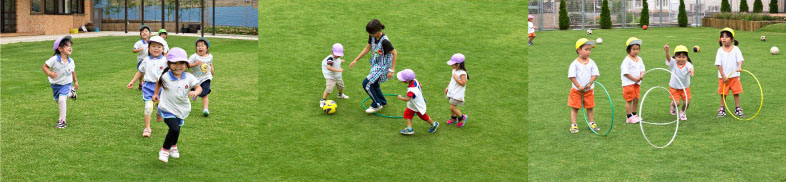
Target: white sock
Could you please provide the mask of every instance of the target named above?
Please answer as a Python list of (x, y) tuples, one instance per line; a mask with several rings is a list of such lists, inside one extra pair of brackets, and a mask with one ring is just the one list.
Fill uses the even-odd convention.
[(59, 120), (63, 120), (63, 122), (66, 118), (67, 105), (66, 104), (67, 97), (65, 96), (59, 96), (57, 101), (59, 109)]

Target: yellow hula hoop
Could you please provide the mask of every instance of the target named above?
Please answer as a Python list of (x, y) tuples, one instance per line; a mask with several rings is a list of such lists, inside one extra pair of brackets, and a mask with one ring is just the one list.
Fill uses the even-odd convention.
[[(724, 91), (722, 95), (724, 107), (729, 114), (734, 118), (738, 120), (741, 120), (746, 121), (754, 119), (759, 113), (760, 112), (763, 105), (764, 96), (763, 93), (763, 89), (758, 79), (754, 74), (747, 70), (741, 68), (741, 72), (745, 72), (752, 76), (756, 82), (760, 90), (761, 97), (760, 101), (760, 105), (757, 111), (752, 117), (745, 119), (740, 118), (730, 111), (726, 103), (726, 95), (728, 91), (727, 89), (726, 91), (726, 84), (727, 83), (723, 82), (722, 87), (723, 91)], [(733, 72), (726, 77), (728, 78)]]

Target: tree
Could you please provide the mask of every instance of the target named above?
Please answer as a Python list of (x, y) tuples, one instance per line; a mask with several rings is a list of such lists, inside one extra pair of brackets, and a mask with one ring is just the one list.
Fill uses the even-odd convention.
[(755, 0), (754, 2), (753, 9), (753, 13), (762, 13), (763, 11), (763, 2), (762, 4), (761, 0)]
[(688, 23), (687, 13), (686, 12), (685, 7), (684, 0), (680, 0), (679, 10), (678, 17), (678, 23), (680, 27), (687, 27)]
[[(649, 17), (648, 4), (646, 0), (643, 0), (642, 3), (642, 8), (640, 16), (640, 26), (644, 26), (645, 25), (649, 26)], [(725, 1), (727, 0), (723, 0)]]
[(778, 5), (777, 0), (771, 0), (769, 4), (769, 7), (770, 13), (774, 13), (772, 14), (778, 13)]
[(739, 8), (739, 12), (747, 12), (745, 13), (749, 12), (749, 8), (747, 2), (747, 0), (741, 0), (740, 3)]
[(731, 11), (731, 7), (728, 0), (722, 0), (721, 5), (721, 12), (723, 12), (730, 13)]
[(600, 23), (600, 27), (603, 29), (610, 29), (612, 28), (612, 24), (610, 16), (610, 11), (608, 5), (608, 0), (603, 0), (602, 3), (602, 8), (600, 18), (601, 16)]
[(566, 4), (564, 0), (560, 0), (559, 15), (559, 29), (561, 30), (565, 30), (569, 29), (570, 24), (570, 20), (568, 14), (567, 7), (566, 9)]

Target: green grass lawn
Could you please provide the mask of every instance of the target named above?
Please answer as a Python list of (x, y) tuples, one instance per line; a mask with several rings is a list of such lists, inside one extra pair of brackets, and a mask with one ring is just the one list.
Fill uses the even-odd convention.
[[(453, 181), (524, 181), (526, 174), (526, 124), (524, 114), (526, 110), (527, 71), (525, 41), (526, 31), (522, 8), (526, 4), (522, 1), (441, 1), (437, 2), (407, 1), (386, 2), (353, 0), (340, 2), (336, 1), (267, 1), (261, 5), (260, 32), (260, 96), (262, 116), (260, 135), (262, 153), (260, 172), (266, 178), (274, 180), (311, 180), (352, 181), (361, 179), (375, 181), (407, 180), (424, 181), (440, 180)], [(397, 71), (409, 68), (414, 70), (422, 86), (428, 105), (428, 114), (442, 125), (436, 134), (427, 133), (427, 124), (416, 117), (413, 121), (415, 136), (402, 136), (397, 132), (405, 126), (405, 120), (384, 118), (364, 113), (360, 102), (367, 97), (360, 84), (369, 71), (368, 55), (360, 60), (354, 69), (349, 70), (349, 64), (365, 46), (368, 36), (364, 27), (371, 18), (379, 18), (386, 28), (383, 32), (387, 34), (398, 52)], [(321, 72), (321, 60), (330, 53), (330, 45), (337, 42), (344, 45), (347, 62), (343, 63), (343, 75), (349, 100), (337, 100), (339, 108), (335, 115), (325, 116), (317, 106), (324, 89), (325, 81)], [(470, 78), (467, 87), (466, 105), (461, 109), (471, 117), (465, 129), (443, 123), (449, 116), (449, 105), (443, 92), (450, 79), (450, 67), (444, 63), (457, 51), (467, 55), (467, 67)], [(388, 96), (388, 105), (381, 113), (401, 116), (406, 102)], [(407, 86), (394, 78), (381, 85), (385, 94), (404, 94)], [(337, 99), (334, 92), (328, 99)]]
[[(776, 24), (773, 24), (765, 26), (758, 30), (756, 31), (761, 32), (765, 32), (782, 33), (786, 33), (786, 23), (780, 23)], [(781, 45), (783, 45), (782, 43)]]
[[(144, 104), (141, 99), (141, 92), (124, 88), (135, 72), (136, 55), (130, 51), (138, 36), (120, 37), (81, 38), (73, 40), (73, 56), (80, 86), (78, 101), (68, 100), (68, 128), (56, 129), (58, 111), (56, 103), (52, 101), (52, 90), (40, 66), (52, 55), (52, 41), (0, 45), (2, 49), (2, 101), (2, 131), (2, 179), (10, 181), (142, 181), (217, 181), (230, 179), (242, 181), (254, 180), (257, 150), (253, 145), (259, 123), (254, 114), (258, 81), (256, 42), (243, 40), (212, 39), (210, 52), (214, 55), (215, 75), (210, 96), (211, 115), (208, 119), (201, 116), (201, 100), (192, 103), (192, 113), (182, 128), (178, 145), (181, 152), (181, 159), (171, 159), (167, 165), (156, 160), (168, 128), (164, 123), (152, 122), (153, 138), (142, 138)], [(183, 47), (190, 54), (194, 52), (194, 37), (169, 36), (169, 47)]]
[[(784, 130), (784, 83), (779, 73), (786, 65), (783, 54), (775, 56), (769, 54), (769, 48), (776, 44), (782, 47), (786, 37), (785, 33), (736, 32), (745, 61), (742, 68), (752, 71), (760, 79), (764, 93), (764, 106), (759, 115), (752, 121), (738, 121), (729, 116), (717, 119), (716, 114), (720, 101), (717, 91), (717, 69), (714, 65), (719, 28), (652, 28), (645, 31), (638, 29), (593, 30), (593, 35), (587, 36), (584, 31), (551, 31), (539, 32), (534, 46), (529, 46), (529, 84), (528, 170), (528, 179), (532, 181), (578, 181), (582, 180), (613, 181), (765, 181), (786, 180), (782, 172), (786, 169), (782, 162), (786, 153)], [(625, 111), (620, 78), (620, 65), (626, 53), (624, 43), (631, 35), (643, 39), (643, 46), (640, 54), (648, 70), (654, 68), (666, 68), (663, 46), (667, 42), (672, 48), (680, 44), (692, 47), (698, 44), (702, 49), (700, 53), (689, 53), (696, 70), (691, 82), (692, 102), (687, 114), (689, 120), (680, 124), (676, 140), (667, 149), (654, 149), (643, 139), (639, 124), (625, 124)], [(577, 56), (574, 50), (575, 41), (583, 37), (594, 39), (602, 37), (604, 41), (592, 50), (591, 58), (597, 63), (600, 73), (598, 80), (606, 86), (613, 100), (614, 112), (612, 117), (606, 95), (596, 86), (596, 119), (603, 131), (609, 128), (610, 119), (614, 118), (614, 128), (608, 137), (596, 136), (589, 131), (580, 114), (578, 120), (580, 132), (576, 134), (569, 134), (570, 110), (566, 105), (570, 84), (566, 76), (569, 65)], [(652, 122), (667, 122), (676, 119), (668, 113), (667, 92), (656, 90), (647, 95), (643, 118)], [(743, 75), (742, 80), (744, 92), (741, 96), (742, 107), (748, 116), (754, 115), (759, 104), (759, 90), (751, 76)], [(672, 124), (664, 126), (645, 125), (644, 129), (655, 144), (662, 145), (668, 142), (676, 126)], [(668, 86), (668, 72), (652, 72), (644, 77), (641, 89), (642, 96), (652, 86)], [(758, 40), (761, 34), (769, 37), (765, 43)]]

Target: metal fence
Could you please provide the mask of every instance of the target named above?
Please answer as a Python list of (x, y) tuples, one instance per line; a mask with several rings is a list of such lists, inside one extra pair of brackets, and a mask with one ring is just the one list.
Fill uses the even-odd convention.
[[(94, 3), (94, 23), (103, 30), (123, 31), (128, 24), (128, 31), (135, 31), (142, 24), (148, 25), (155, 30), (162, 28), (166, 28), (171, 32), (180, 32), (190, 30), (185, 28), (216, 26), (243, 27), (256, 28), (258, 25), (258, 0), (202, 0), (96, 0)], [(204, 25), (202, 25), (202, 17), (204, 14)], [(175, 12), (180, 12), (176, 15), (175, 16)]]
[[(579, 29), (598, 28), (600, 24), (600, 19), (602, 0), (565, 0), (566, 6), (570, 21), (570, 29)], [(641, 0), (608, 0), (608, 3), (613, 27), (639, 27), (643, 1)], [(530, 0), (528, 10), (531, 15), (535, 16), (535, 23), (539, 30), (559, 29), (559, 12), (560, 0)], [(675, 26), (678, 24), (677, 19), (680, 1), (678, 0), (646, 0), (648, 4), (649, 18), (649, 26), (653, 27), (666, 26)], [(686, 12), (688, 17), (688, 24), (691, 26), (701, 26), (701, 18), (710, 16), (720, 11), (721, 0), (684, 0)], [(739, 11), (739, 4), (740, 0), (729, 0), (732, 7), (733, 12)], [(769, 4), (771, 0), (762, 0), (764, 12), (769, 12)], [(778, 0), (780, 13), (786, 6), (783, 0)], [(755, 0), (747, 0), (751, 12)]]

